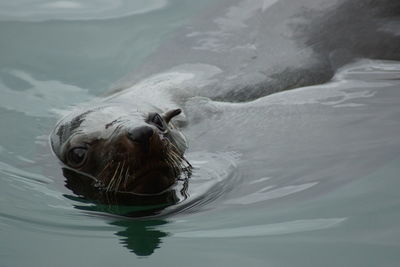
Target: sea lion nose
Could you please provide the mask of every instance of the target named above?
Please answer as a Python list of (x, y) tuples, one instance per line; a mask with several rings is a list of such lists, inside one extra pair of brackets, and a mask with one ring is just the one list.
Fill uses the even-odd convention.
[(142, 149), (146, 152), (148, 151), (149, 147), (149, 142), (154, 133), (154, 131), (151, 127), (147, 126), (141, 126), (128, 131), (128, 138), (132, 141), (141, 145)]

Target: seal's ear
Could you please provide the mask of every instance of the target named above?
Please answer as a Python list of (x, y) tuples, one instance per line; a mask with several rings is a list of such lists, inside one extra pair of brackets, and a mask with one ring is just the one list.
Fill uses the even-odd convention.
[(180, 109), (176, 109), (168, 111), (163, 114), (163, 117), (167, 124), (168, 123), (169, 123), (172, 118), (180, 114), (183, 111)]

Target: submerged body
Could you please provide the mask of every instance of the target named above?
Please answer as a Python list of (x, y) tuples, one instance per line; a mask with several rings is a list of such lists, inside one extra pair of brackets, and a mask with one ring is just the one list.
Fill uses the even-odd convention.
[[(398, 9), (398, 4), (385, 0), (380, 7), (372, 1), (351, 1), (303, 0), (294, 2), (289, 0), (256, 2), (244, 0), (234, 0), (204, 13), (158, 49), (131, 75), (120, 81), (116, 86), (120, 91), (80, 109), (62, 120), (52, 135), (52, 148), (59, 159), (66, 165), (67, 169), (92, 178), (89, 188), (95, 186), (107, 192), (128, 192), (140, 194), (157, 194), (171, 186), (182, 173), (188, 174), (189, 164), (182, 158), (186, 145), (183, 137), (172, 124), (165, 133), (148, 117), (155, 112), (161, 113), (183, 108), (191, 125), (187, 130), (196, 129), (196, 134), (202, 130), (200, 121), (224, 114), (224, 109), (232, 105), (225, 102), (221, 105), (211, 101), (247, 102), (275, 92), (329, 81), (337, 70), (359, 57), (400, 59), (397, 47), (399, 37), (390, 30), (391, 18)], [(218, 126), (228, 123), (225, 127), (218, 127), (224, 130), (233, 125), (235, 135), (242, 131), (245, 137), (225, 138), (226, 133), (219, 133), (224, 139), (213, 138), (204, 141), (211, 152), (216, 146), (243, 147), (248, 139), (248, 127), (237, 127), (238, 123), (248, 122), (253, 117), (245, 115), (235, 124), (232, 119), (217, 122)], [(75, 152), (86, 155), (86, 150), (89, 160), (82, 167), (71, 165), (66, 155), (75, 147), (79, 148)], [(154, 133), (147, 140), (149, 147), (129, 138), (129, 131), (141, 128), (144, 136)], [(263, 137), (253, 150), (249, 149), (243, 153), (247, 156), (258, 151), (265, 141)], [(262, 135), (268, 131), (263, 128), (256, 131), (253, 124), (252, 130)], [(337, 36), (343, 36), (343, 41), (336, 43)], [(328, 36), (321, 29), (329, 29)], [(343, 25), (351, 26), (345, 32)], [(202, 139), (196, 142), (204, 147)], [(263, 118), (272, 119), (261, 112)], [(380, 39), (379, 46), (374, 40)], [(242, 148), (232, 150), (242, 152)], [(166, 151), (174, 155), (167, 156)]]

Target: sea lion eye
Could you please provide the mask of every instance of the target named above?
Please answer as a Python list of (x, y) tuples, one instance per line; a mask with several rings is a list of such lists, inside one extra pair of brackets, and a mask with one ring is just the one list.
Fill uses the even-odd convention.
[(87, 148), (81, 147), (74, 147), (76, 148), (72, 148), (68, 153), (68, 162), (74, 167), (80, 167), (85, 161), (87, 153)]
[(150, 119), (150, 121), (158, 128), (163, 131), (165, 130), (165, 126), (164, 122), (162, 118), (158, 113), (153, 113)]

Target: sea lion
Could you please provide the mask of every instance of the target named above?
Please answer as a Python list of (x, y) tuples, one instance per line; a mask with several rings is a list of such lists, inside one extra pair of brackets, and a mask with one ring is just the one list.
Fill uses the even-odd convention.
[(140, 195), (149, 195), (160, 194), (169, 188), (182, 176), (189, 177), (191, 170), (191, 166), (184, 156), (187, 145), (185, 137), (173, 123), (172, 119), (181, 113), (181, 109), (161, 110), (139, 97), (127, 99), (124, 101), (107, 98), (99, 101), (95, 101), (72, 112), (60, 120), (56, 125), (50, 136), (51, 147), (54, 153), (64, 166), (64, 173), (76, 173), (75, 179), (83, 176), (91, 178), (91, 186), (101, 192), (122, 192)]

